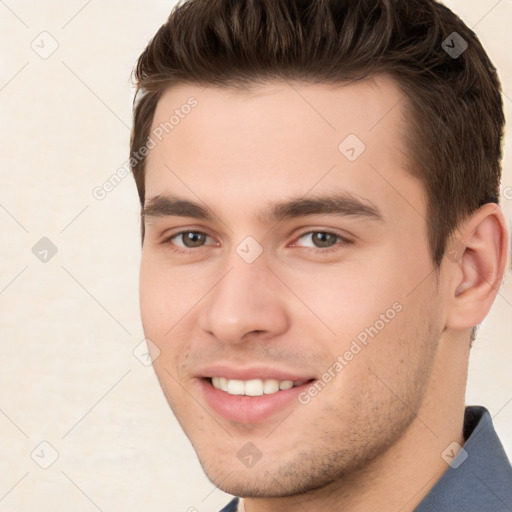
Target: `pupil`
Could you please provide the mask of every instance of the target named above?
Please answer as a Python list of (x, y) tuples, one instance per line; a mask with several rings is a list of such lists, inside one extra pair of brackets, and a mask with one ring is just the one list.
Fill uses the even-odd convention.
[(184, 245), (188, 247), (196, 247), (201, 245), (204, 241), (204, 234), (196, 232), (188, 232), (184, 238)]
[(333, 237), (332, 235), (324, 232), (318, 232), (313, 234), (313, 243), (319, 247), (328, 247), (332, 245)]

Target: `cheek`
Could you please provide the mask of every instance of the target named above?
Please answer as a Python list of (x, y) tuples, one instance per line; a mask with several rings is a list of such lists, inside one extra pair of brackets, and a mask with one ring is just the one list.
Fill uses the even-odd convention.
[(393, 392), (388, 392), (385, 383), (400, 396), (407, 396), (409, 391), (415, 396), (419, 396), (428, 376), (441, 326), (438, 313), (441, 306), (435, 290), (435, 278), (429, 269), (428, 262), (417, 262), (416, 266), (403, 266), (397, 253), (394, 258), (389, 255), (378, 258), (367, 265), (348, 265), (317, 272), (314, 276), (302, 273), (294, 280), (296, 293), (310, 309), (294, 316), (301, 325), (300, 330), (308, 338), (317, 340), (317, 351), (321, 346), (327, 355), (323, 357), (325, 378), (332, 390), (340, 390), (335, 396), (325, 392), (325, 400), (332, 399), (331, 407), (335, 408), (339, 400), (343, 400), (348, 409), (362, 407), (364, 390), (373, 390), (373, 396), (393, 400)]
[(296, 300), (293, 302), (297, 320), (335, 340), (348, 340), (358, 335), (362, 331), (378, 322), (378, 328), (382, 329), (381, 315), (385, 315), (385, 320), (393, 319), (403, 297), (400, 272), (392, 268), (383, 269), (382, 260), (379, 268), (376, 262), (358, 262), (322, 267), (318, 266), (312, 271), (307, 272), (303, 268), (287, 275), (284, 280), (292, 284), (290, 287), (301, 300), (302, 304)]
[(171, 271), (149, 252), (143, 255), (140, 269), (139, 290), (141, 318), (145, 337), (150, 340), (157, 347), (158, 355), (153, 361), (153, 368), (168, 401), (173, 409), (178, 406), (176, 398), (180, 396), (175, 379), (177, 375), (177, 358), (185, 349), (186, 336), (178, 335), (181, 320), (186, 312), (181, 310), (190, 302), (183, 299), (183, 294), (180, 290), (182, 285), (176, 275), (176, 270)]
[(161, 258), (154, 256), (148, 250), (142, 257), (140, 271), (139, 286), (140, 306), (142, 321), (146, 335), (150, 334), (157, 339), (165, 339), (172, 335), (172, 331), (177, 324), (186, 321), (186, 314), (197, 301), (197, 296), (200, 292), (196, 280), (190, 279), (180, 267), (171, 267), (163, 262)]
[(139, 290), (141, 318), (145, 337), (152, 341), (158, 348), (159, 352), (158, 358), (153, 361), (154, 368), (165, 389), (171, 390), (175, 385), (175, 381), (166, 372), (170, 372), (173, 376), (182, 376), (183, 371), (182, 367), (193, 342), (200, 337), (197, 332), (197, 314), (201, 305), (200, 300), (211, 286), (206, 279), (198, 277), (197, 272), (183, 266), (171, 266), (159, 256), (147, 251), (142, 258), (140, 272)]
[(140, 269), (139, 284), (139, 288), (140, 308), (142, 321), (146, 337), (151, 338), (157, 332), (161, 331), (162, 326), (165, 322), (166, 315), (162, 314), (165, 307), (165, 303), (167, 299), (164, 292), (165, 288), (158, 265), (153, 265), (151, 259), (143, 255)]

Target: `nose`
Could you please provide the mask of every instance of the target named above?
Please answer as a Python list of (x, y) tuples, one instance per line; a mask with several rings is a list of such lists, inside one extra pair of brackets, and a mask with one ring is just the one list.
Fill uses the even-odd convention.
[(269, 339), (285, 332), (289, 328), (290, 319), (283, 286), (261, 258), (255, 262), (249, 264), (244, 261), (234, 261), (228, 272), (220, 280), (202, 302), (202, 307), (199, 319), (200, 327), (221, 342), (232, 344), (240, 344), (255, 336), (262, 340)]

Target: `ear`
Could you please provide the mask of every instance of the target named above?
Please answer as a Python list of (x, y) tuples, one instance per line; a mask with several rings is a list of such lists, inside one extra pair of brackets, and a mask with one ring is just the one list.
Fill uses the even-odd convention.
[(487, 315), (501, 286), (505, 272), (509, 263), (509, 230), (503, 213), (499, 205), (492, 203), (487, 203), (478, 209), (462, 223), (447, 248), (448, 269), (451, 275), (449, 294), (447, 305), (446, 327), (458, 330), (468, 329), (480, 323)]

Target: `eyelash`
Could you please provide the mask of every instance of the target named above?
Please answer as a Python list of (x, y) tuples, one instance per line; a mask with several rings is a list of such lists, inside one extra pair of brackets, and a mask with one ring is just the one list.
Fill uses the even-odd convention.
[[(334, 232), (325, 230), (310, 230), (299, 235), (296, 239), (297, 241), (306, 235), (317, 233), (327, 234), (339, 239), (338, 243), (331, 247), (326, 248), (302, 247), (305, 249), (316, 254), (324, 254), (333, 252), (340, 249), (339, 244), (341, 242), (345, 245), (349, 245), (353, 243), (352, 241)], [(203, 234), (209, 237), (207, 233), (197, 230), (185, 230), (173, 234), (165, 239), (162, 243), (172, 246), (173, 251), (179, 254), (190, 254), (204, 248), (206, 246), (201, 246), (197, 248), (184, 248), (177, 246), (171, 242), (171, 240), (181, 235), (188, 233), (196, 233)]]

